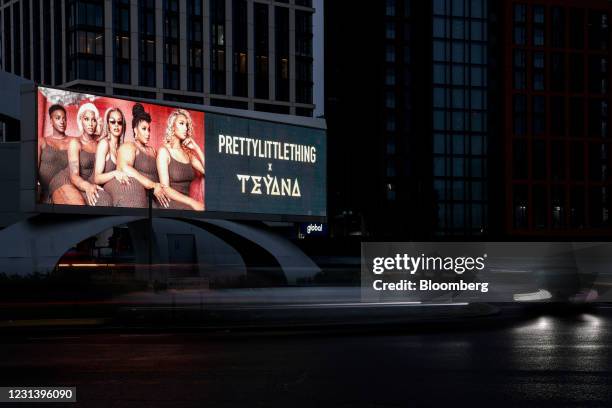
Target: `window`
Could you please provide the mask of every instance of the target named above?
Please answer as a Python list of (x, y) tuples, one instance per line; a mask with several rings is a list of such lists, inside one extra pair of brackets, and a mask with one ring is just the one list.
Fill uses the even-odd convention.
[(563, 48), (565, 47), (566, 17), (564, 9), (557, 7), (553, 7), (551, 12), (552, 16), (552, 20), (551, 35), (552, 46), (556, 48)]
[(514, 50), (513, 57), (513, 85), (515, 89), (521, 90), (526, 88), (526, 55), (525, 51), (521, 50)]
[(312, 13), (307, 11), (296, 10), (295, 15), (296, 57), (295, 61), (296, 65), (296, 102), (301, 103), (312, 103), (313, 83), (312, 79), (313, 65), (312, 44), (313, 40), (312, 21)]
[(584, 103), (582, 98), (576, 97), (572, 97), (570, 100), (570, 109), (571, 115), (569, 115), (570, 123), (570, 137), (575, 138), (579, 138), (584, 137), (584, 128), (585, 120)]
[(395, 70), (393, 67), (389, 67), (386, 69), (385, 84), (389, 86), (394, 86), (396, 83), (396, 77)]
[(514, 4), (514, 19), (513, 40), (514, 44), (519, 45), (525, 45), (526, 41), (526, 6), (521, 4)]
[(187, 0), (186, 4), (187, 8), (187, 76), (187, 87), (189, 91), (203, 92), (203, 39), (202, 16), (202, 10), (203, 4), (202, 0)]
[(526, 95), (515, 95), (513, 98), (513, 128), (515, 136), (523, 136), (526, 134), (527, 124), (527, 110)]
[(543, 52), (533, 52), (533, 90), (538, 91), (543, 91), (545, 88), (545, 58)]
[(553, 180), (558, 181), (565, 180), (565, 173), (566, 169), (565, 160), (565, 144), (556, 140), (551, 143), (551, 175)]
[[(209, 2), (210, 14), (210, 53), (211, 63), (210, 85), (211, 93), (218, 94), (225, 94), (226, 90), (225, 65), (225, 54), (226, 50), (225, 37), (225, 0), (212, 0)], [(256, 21), (257, 28), (262, 23)], [(267, 74), (267, 56), (265, 68)]]
[(130, 83), (130, 41), (131, 37), (130, 28), (130, 13), (129, 2), (122, 0), (115, 0), (113, 7), (113, 28), (114, 42), (113, 46), (114, 70), (114, 82), (121, 83)]
[(515, 185), (513, 188), (513, 222), (514, 228), (519, 229), (523, 229), (528, 227), (528, 193), (527, 186), (521, 185)]
[(572, 92), (584, 92), (584, 60), (582, 54), (570, 54), (569, 58), (570, 68), (570, 77), (573, 79), (570, 81), (571, 87)]
[(396, 4), (395, 0), (386, 0), (386, 15), (391, 17), (396, 15)]
[(525, 23), (526, 21), (526, 5), (520, 4), (515, 4), (514, 7), (514, 22), (517, 23)]
[(391, 40), (395, 39), (396, 38), (396, 34), (395, 23), (393, 22), (387, 22), (386, 25), (386, 29), (385, 33), (386, 39)]
[(515, 140), (513, 143), (513, 178), (518, 180), (527, 179), (528, 173), (528, 163), (527, 144), (525, 140)]
[(139, 84), (142, 86), (154, 87), (156, 84), (156, 71), (155, 22), (155, 13), (154, 2), (147, 0), (139, 0), (139, 58)]
[(584, 41), (585, 27), (584, 11), (581, 9), (571, 9), (569, 13), (570, 19), (570, 46), (575, 49), (584, 49), (585, 47)]
[[(276, 53), (276, 100), (289, 101), (289, 39), (290, 35), (289, 28), (289, 12), (288, 8), (282, 7), (275, 7), (275, 31)], [(308, 75), (301, 80), (308, 81)]]
[(533, 172), (532, 176), (534, 180), (542, 180), (546, 179), (547, 173), (547, 165), (546, 146), (546, 142), (542, 140), (535, 140), (532, 145), (532, 156)]
[[(248, 33), (247, 28), (247, 10), (248, 4), (246, 0), (233, 0), (233, 51), (234, 55), (233, 60), (233, 92), (235, 96), (248, 96), (248, 48), (247, 37)], [(284, 75), (284, 71), (289, 69), (288, 62), (280, 67)], [(277, 57), (277, 65), (280, 60), (285, 60), (284, 55)], [(284, 97), (284, 88), (282, 91)], [(277, 30), (277, 37), (279, 35)], [(284, 29), (284, 25), (281, 27)]]
[(179, 40), (180, 24), (178, 9), (178, 0), (167, 0), (164, 2), (163, 15), (164, 41), (163, 47), (164, 51), (164, 87), (170, 89), (180, 89), (180, 55), (179, 50), (180, 44)]
[(393, 109), (396, 107), (396, 103), (395, 94), (393, 91), (388, 91), (386, 92), (385, 101), (385, 106), (388, 108)]

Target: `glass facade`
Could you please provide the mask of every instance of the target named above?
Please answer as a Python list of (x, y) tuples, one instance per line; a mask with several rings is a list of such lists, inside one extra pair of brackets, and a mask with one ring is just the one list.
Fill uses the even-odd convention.
[(187, 0), (187, 36), (188, 58), (188, 90), (198, 92), (203, 92), (203, 39), (202, 16), (203, 0)]
[(484, 233), (487, 228), (487, 151), (488, 135), (487, 112), (488, 105), (487, 96), (488, 81), (487, 76), (487, 0), (434, 0), (433, 5), (433, 164), (434, 187), (437, 206), (437, 234), (442, 235), (476, 235)]
[(138, 0), (139, 26), (139, 85), (153, 87), (156, 85), (156, 56), (155, 37), (156, 33), (155, 22), (155, 0)]
[(12, 25), (13, 41), (14, 46), (13, 49), (13, 73), (16, 75), (21, 75), (21, 55), (22, 51), (21, 40), (21, 17), (20, 3), (14, 3), (12, 7), (12, 13), (13, 21)]
[[(60, 1), (54, 1), (54, 40), (55, 46), (54, 50), (55, 68), (55, 78), (54, 80), (56, 85), (63, 83), (64, 65), (64, 60), (62, 56), (62, 48), (63, 40), (61, 27), (64, 27), (64, 15), (63, 17), (64, 10)], [(97, 2), (91, 10), (98, 10), (103, 8), (102, 2)], [(96, 19), (97, 27), (103, 27), (103, 23), (97, 20)], [(104, 79), (104, 67), (102, 66), (102, 76)], [(97, 79), (100, 75), (96, 75)], [(99, 64), (103, 65), (103, 62)]]
[(269, 46), (268, 23), (268, 4), (254, 3), (254, 11), (255, 27), (254, 31), (255, 47), (255, 97), (259, 99), (267, 99), (269, 96), (269, 72), (268, 68), (269, 62)]
[(384, 62), (382, 85), (384, 89), (382, 105), (384, 109), (383, 120), (385, 166), (384, 173), (385, 177), (384, 182), (385, 200), (390, 203), (394, 203), (410, 194), (398, 195), (406, 186), (405, 182), (411, 174), (410, 167), (413, 161), (410, 156), (409, 141), (412, 130), (412, 94), (411, 37), (412, 23), (409, 18), (411, 14), (411, 1), (386, 0), (384, 4), (385, 17), (384, 28), (385, 45), (383, 58)]
[(246, 0), (233, 0), (233, 90), (233, 96), (248, 97), (248, 34), (247, 9), (248, 5)]
[(131, 82), (130, 67), (130, 48), (131, 44), (130, 29), (130, 0), (114, 0), (113, 9), (113, 33), (114, 39), (113, 48), (113, 55), (114, 61), (113, 65), (114, 71), (114, 82), (127, 84)]
[[(51, 2), (47, 1), (41, 0), (43, 9), (43, 42), (44, 64), (44, 68), (42, 78), (44, 83), (51, 83), (51, 23), (50, 18), (51, 14), (50, 12)], [(68, 79), (76, 77), (76, 62), (74, 62), (76, 57), (76, 52), (71, 53), (70, 42), (74, 42), (74, 27), (68, 27), (70, 31), (68, 35), (69, 42), (68, 47), (68, 51), (69, 51), (67, 64), (68, 74)], [(71, 17), (75, 5), (70, 5), (71, 8), (68, 12)], [(74, 71), (72, 69), (74, 65)]]
[(511, 231), (527, 233), (545, 233), (551, 231), (574, 231), (607, 228), (611, 226), (609, 215), (611, 182), (609, 172), (610, 167), (609, 90), (609, 16), (607, 11), (560, 4), (549, 6), (529, 1), (511, 2), (512, 57), (512, 101), (508, 117), (511, 122), (512, 169), (510, 174), (512, 213), (508, 223)]
[(297, 10), (295, 12), (295, 45), (296, 83), (296, 101), (300, 103), (312, 103), (313, 99), (312, 91), (313, 85), (313, 47), (312, 12)]
[[(179, 99), (272, 112), (312, 116), (314, 109), (313, 102), (312, 20), (315, 10), (305, 4), (298, 5), (289, 0), (264, 3), (246, 0), (15, 0), (0, 1), (0, 64), (4, 70), (45, 84), (99, 92), (136, 96), (146, 95), (169, 100)], [(178, 94), (187, 91), (190, 95)]]
[(2, 61), (2, 68), (6, 71), (11, 71), (11, 54), (10, 50), (11, 44), (11, 34), (10, 29), (11, 25), (10, 20), (8, 22), (6, 18), (10, 18), (10, 14), (8, 9), (3, 9), (0, 15), (0, 25), (2, 25), (2, 43), (1, 47), (3, 52), (0, 52), (0, 59), (6, 51), (6, 55)]
[(41, 8), (40, 6), (41, 0), (32, 0), (32, 21), (33, 23), (32, 28), (33, 48), (32, 46), (33, 58), (33, 62), (32, 66), (33, 70), (32, 75), (32, 79), (37, 82), (41, 82), (41, 58), (40, 51), (41, 53), (40, 37), (41, 33), (40, 16)]
[[(67, 76), (68, 81), (79, 79), (105, 81), (104, 46), (104, 1), (84, 0), (68, 0), (67, 18), (68, 32), (67, 53), (68, 57)], [(56, 84), (61, 82), (61, 48), (61, 32), (58, 28), (54, 36), (56, 43), (54, 58), (56, 62), (55, 79)], [(54, 9), (55, 27), (62, 27), (61, 23), (61, 3), (59, 7)]]
[(180, 34), (179, 11), (179, 0), (163, 0), (163, 7), (164, 63), (164, 88), (169, 89), (180, 89), (180, 45), (179, 38)]
[(225, 28), (225, 0), (210, 0), (210, 39), (211, 45), (210, 49), (211, 57), (210, 65), (211, 65), (210, 87), (213, 94), (226, 94), (226, 78), (225, 59), (226, 51)]
[(31, 36), (30, 13), (30, 4), (27, 0), (26, 2), (22, 2), (23, 22), (23, 45), (24, 43), (23, 52), (23, 75), (25, 78), (32, 79), (31, 70), (31, 57), (32, 49), (30, 45)]
[(289, 101), (289, 37), (289, 8), (277, 6), (275, 9), (275, 47), (276, 69), (275, 75), (276, 89), (276, 100), (285, 101)]

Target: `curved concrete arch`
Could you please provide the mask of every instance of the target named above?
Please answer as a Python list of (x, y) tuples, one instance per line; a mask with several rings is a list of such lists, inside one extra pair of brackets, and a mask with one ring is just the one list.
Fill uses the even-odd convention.
[(277, 260), (281, 267), (289, 284), (296, 284), (301, 279), (307, 279), (312, 278), (322, 270), (301, 250), (286, 239), (265, 230), (242, 224), (225, 220), (199, 220), (204, 224), (210, 224), (228, 230), (245, 238), (255, 243), (270, 253)]
[[(168, 263), (168, 234), (190, 233), (197, 237), (197, 246), (200, 274), (211, 275), (207, 271), (218, 269), (233, 274), (245, 273), (246, 269), (239, 250), (224, 242), (218, 237), (206, 231), (206, 224), (229, 231), (252, 242), (275, 258), (280, 266), (289, 284), (295, 284), (301, 279), (314, 277), (320, 270), (317, 265), (298, 248), (285, 239), (262, 229), (224, 220), (192, 220), (168, 218), (155, 218), (153, 224), (156, 248), (154, 262)], [(54, 216), (39, 215), (10, 226), (0, 232), (0, 272), (9, 275), (27, 276), (34, 273), (45, 274), (52, 272), (60, 258), (75, 244), (106, 230), (119, 225), (135, 225), (146, 220), (143, 216)], [(134, 238), (137, 251), (137, 262), (142, 263), (146, 262), (146, 249), (143, 228), (140, 228), (140, 238), (137, 232)], [(131, 228), (132, 235), (139, 228)]]
[(132, 222), (142, 219), (144, 217), (124, 216), (90, 217), (70, 216), (59, 219), (47, 219), (43, 216), (39, 216), (11, 225), (0, 232), (0, 272), (9, 275), (27, 276), (35, 273), (46, 274), (52, 271), (58, 261), (71, 246), (90, 237), (115, 226)]
[[(212, 282), (223, 283), (228, 283), (247, 274), (247, 267), (244, 260), (237, 249), (200, 226), (189, 223), (182, 219), (166, 218), (154, 218), (153, 223), (154, 238), (153, 243), (153, 262), (157, 265), (154, 271), (150, 271), (147, 265), (148, 261), (148, 254), (147, 237), (149, 227), (149, 223), (145, 220), (128, 224), (136, 257), (135, 261), (137, 265), (136, 275), (144, 280), (153, 280), (165, 282), (170, 278), (205, 278)], [(178, 236), (192, 236), (196, 254), (193, 264), (189, 264), (190, 271), (181, 270), (170, 266), (172, 248), (175, 243), (171, 238)]]

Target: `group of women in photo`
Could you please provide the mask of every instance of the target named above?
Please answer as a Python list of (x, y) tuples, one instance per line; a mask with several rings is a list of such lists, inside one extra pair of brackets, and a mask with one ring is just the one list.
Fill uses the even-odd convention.
[(147, 190), (151, 190), (155, 198), (153, 205), (158, 208), (198, 210), (204, 210), (203, 202), (190, 196), (190, 185), (198, 175), (204, 175), (204, 153), (195, 141), (193, 122), (188, 111), (181, 109), (174, 110), (169, 116), (162, 146), (158, 150), (150, 145), (152, 117), (139, 102), (133, 105), (130, 124), (133, 130), (134, 139), (126, 142), (125, 137), (128, 124), (125, 114), (117, 107), (109, 107), (102, 118), (96, 106), (88, 102), (80, 106), (77, 116), (78, 137), (66, 136), (67, 113), (65, 108), (57, 103), (48, 109), (53, 134), (40, 138), (38, 145), (38, 167), (41, 202), (55, 204), (143, 208), (148, 207)]

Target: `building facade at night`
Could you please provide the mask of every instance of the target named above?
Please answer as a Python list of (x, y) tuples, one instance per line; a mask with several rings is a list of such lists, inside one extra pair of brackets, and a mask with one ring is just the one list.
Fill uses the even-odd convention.
[[(199, 221), (197, 216), (159, 217), (151, 221), (152, 229), (142, 222), (146, 214), (89, 214), (83, 217), (68, 209), (63, 215), (32, 211), (25, 200), (20, 199), (21, 183), (35, 169), (25, 157), (35, 150), (28, 150), (39, 136), (32, 127), (35, 104), (23, 104), (25, 90), (39, 84), (107, 97), (147, 99), (152, 103), (205, 111), (210, 117), (220, 113), (232, 118), (231, 123), (245, 123), (244, 118), (256, 118), (278, 124), (265, 135), (276, 138), (289, 127), (307, 123), (324, 130), (325, 123), (317, 109), (322, 109), (322, 95), (317, 84), (323, 78), (315, 61), (322, 50), (322, 30), (315, 28), (323, 13), (322, 0), (208, 0), (0, 0), (0, 151), (4, 170), (0, 182), (8, 197), (0, 207), (0, 239), (8, 250), (0, 256), (1, 273), (52, 272), (68, 249), (80, 246), (114, 252), (111, 242), (129, 234), (134, 245), (131, 260), (137, 265), (152, 262), (167, 264), (182, 263), (196, 266), (188, 273), (198, 278), (207, 276), (206, 264), (218, 271), (226, 270), (222, 260), (235, 260), (240, 280), (249, 274), (249, 268), (270, 267), (275, 280), (296, 282), (287, 261), (297, 260), (308, 274), (316, 274), (319, 268), (278, 231), (292, 230), (300, 220), (256, 220), (249, 225), (228, 219), (243, 221), (248, 218), (221, 216), (215, 221)], [(136, 248), (148, 240), (155, 241), (156, 249)], [(29, 248), (7, 245), (12, 239), (27, 243)], [(162, 279), (172, 278), (174, 271), (168, 269)]]
[[(352, 22), (367, 18), (372, 24), (365, 34), (358, 27), (351, 31), (355, 38), (339, 33), (326, 36), (326, 116), (329, 128), (330, 158), (334, 150), (353, 149), (346, 167), (336, 168), (330, 165), (330, 221), (338, 235), (347, 234), (420, 239), (444, 236), (479, 236), (488, 233), (488, 171), (487, 150), (490, 131), (488, 125), (488, 1), (441, 0), (430, 2), (403, 0), (388, 0), (374, 4), (367, 10), (351, 10), (340, 2), (326, 3), (326, 23), (329, 31), (337, 19), (349, 15)], [(351, 66), (345, 63), (355, 52), (370, 56)]]
[(310, 0), (261, 1), (243, 0), (1, 0), (0, 11), (2, 45), (0, 55), (2, 70), (43, 84), (114, 95), (119, 95), (304, 116), (316, 115), (314, 82), (317, 76), (313, 53), (321, 44), (322, 38), (313, 31), (313, 21), (316, 10), (322, 11), (322, 6)]
[[(366, 46), (364, 53), (375, 57), (349, 69), (341, 62), (357, 51), (342, 34), (327, 37), (326, 116), (329, 124), (330, 158), (335, 150), (353, 149), (347, 168), (330, 167), (330, 222), (337, 235), (362, 235), (419, 239), (465, 237), (484, 237), (488, 239), (528, 236), (598, 237), (612, 232), (610, 217), (610, 135), (608, 107), (610, 103), (610, 35), (608, 20), (612, 9), (610, 1), (526, 1), (436, 0), (429, 2), (388, 0), (368, 9), (372, 29), (354, 39), (362, 47), (366, 37), (375, 45)], [(327, 26), (348, 11), (339, 1), (327, 4)], [(366, 12), (352, 11), (352, 20), (358, 21)], [(356, 92), (348, 84), (359, 84)], [(358, 173), (358, 183), (350, 180)]]
[(524, 1), (505, 3), (499, 11), (503, 25), (503, 90), (500, 88), (503, 110), (503, 124), (499, 127), (503, 133), (505, 205), (502, 229), (512, 236), (528, 235), (535, 236), (598, 236), (610, 234), (612, 227), (610, 219), (610, 190), (612, 183), (610, 176), (610, 128), (609, 123), (610, 87), (610, 40), (609, 19), (612, 9), (609, 1)]

